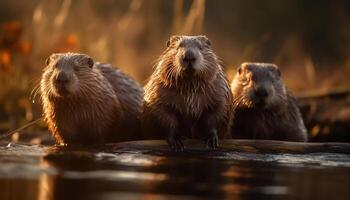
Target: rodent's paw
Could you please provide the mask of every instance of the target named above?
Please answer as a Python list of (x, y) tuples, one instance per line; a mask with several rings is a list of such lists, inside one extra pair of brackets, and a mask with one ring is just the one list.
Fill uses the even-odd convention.
[(184, 145), (181, 139), (180, 138), (173, 134), (169, 134), (168, 139), (167, 137), (167, 142), (172, 150), (176, 152), (180, 152), (184, 151), (185, 146)]
[(206, 146), (207, 148), (216, 149), (219, 145), (219, 141), (218, 137), (217, 132), (216, 130), (212, 130), (210, 133), (210, 136), (206, 139), (205, 143), (206, 141)]

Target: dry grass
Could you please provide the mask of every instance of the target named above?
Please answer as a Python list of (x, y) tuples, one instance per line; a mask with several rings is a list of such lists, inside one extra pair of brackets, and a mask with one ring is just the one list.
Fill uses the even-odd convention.
[[(189, 1), (181, 0), (173, 1), (151, 0), (112, 1), (108, 0), (97, 1), (89, 0), (78, 1), (66, 0), (38, 0), (25, 5), (10, 1), (5, 5), (24, 12), (18, 18), (3, 22), (0, 34), (0, 121), (8, 120), (13, 118), (12, 128), (16, 127), (22, 119), (30, 120), (35, 116), (40, 116), (40, 104), (31, 102), (35, 97), (30, 98), (30, 93), (38, 82), (46, 58), (53, 52), (77, 51), (87, 53), (99, 61), (112, 63), (128, 73), (140, 82), (144, 82), (152, 71), (152, 65), (164, 48), (166, 40), (173, 34), (206, 34), (213, 42), (213, 48), (224, 61), (229, 78), (232, 78), (236, 68), (242, 61), (260, 61), (258, 57), (274, 39), (273, 34), (269, 32), (244, 43), (238, 38), (225, 34), (225, 29), (212, 29), (216, 25), (209, 21), (208, 14), (209, 10), (217, 15), (227, 16), (227, 22), (238, 20), (230, 17), (232, 13), (223, 13), (219, 10), (213, 10), (205, 0), (195, 0)], [(330, 87), (349, 83), (347, 76), (350, 72), (350, 59), (342, 64), (336, 71), (329, 68), (322, 70), (317, 66), (312, 58), (304, 49), (303, 42), (298, 34), (291, 33), (280, 38), (278, 45), (270, 61), (282, 66), (283, 76), (290, 88), (295, 91), (300, 91), (311, 88)], [(235, 27), (230, 27), (237, 32), (241, 31)]]

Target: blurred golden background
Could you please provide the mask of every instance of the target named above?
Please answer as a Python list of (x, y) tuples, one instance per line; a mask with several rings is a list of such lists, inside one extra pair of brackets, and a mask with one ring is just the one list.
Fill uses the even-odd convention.
[(321, 0), (316, 2), (304, 0), (286, 0), (282, 1), (270, 0), (251, 0), (247, 1), (239, 0), (180, 0), (174, 1), (152, 0), (42, 0), (20, 1), (2, 0), (0, 6), (0, 132), (13, 129), (27, 121), (40, 117), (41, 113), (38, 96), (31, 94), (40, 79), (45, 60), (52, 52), (81, 52), (89, 54), (97, 61), (111, 63), (120, 68), (143, 84), (151, 73), (154, 62), (162, 52), (169, 37), (174, 34), (207, 35), (213, 44), (213, 48), (222, 60), (230, 80), (235, 72), (235, 68), (243, 61), (272, 62), (281, 67), (284, 79), (290, 89), (296, 93), (318, 88), (329, 88), (348, 85), (350, 72), (350, 29), (349, 22), (350, 1), (341, 1)]

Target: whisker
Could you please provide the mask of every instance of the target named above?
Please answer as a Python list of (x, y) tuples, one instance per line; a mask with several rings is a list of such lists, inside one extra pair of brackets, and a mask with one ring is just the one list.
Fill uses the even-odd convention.
[(37, 84), (37, 86), (36, 84), (30, 94), (30, 97), (29, 98), (32, 103), (35, 103), (35, 100), (38, 94), (39, 92), (40, 94), (40, 84)]

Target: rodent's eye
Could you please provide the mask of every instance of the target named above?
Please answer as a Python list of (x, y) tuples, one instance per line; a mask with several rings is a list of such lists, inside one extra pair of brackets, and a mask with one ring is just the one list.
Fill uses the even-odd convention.
[(248, 85), (249, 81), (246, 79), (245, 78), (242, 82), (243, 87), (244, 86)]
[(204, 47), (201, 45), (199, 45), (199, 50), (203, 50)]
[(252, 76), (247, 76), (247, 82), (250, 82), (252, 80)]
[(277, 79), (273, 77), (271, 79), (272, 84), (273, 83), (277, 83), (281, 80), (277, 78)]
[(247, 75), (245, 77), (244, 75), (241, 79), (242, 85), (248, 85), (251, 80), (251, 76)]
[(184, 47), (184, 43), (182, 42), (181, 41), (178, 45), (178, 48), (180, 48)]
[(258, 77), (257, 74), (253, 74), (252, 76), (251, 74), (251, 81), (252, 79), (255, 83), (256, 82), (258, 81)]
[(269, 77), (270, 80), (273, 84), (275, 82), (280, 78), (278, 74), (270, 74)]
[(245, 77), (241, 79), (242, 86), (243, 85), (247, 85), (247, 79)]
[(74, 65), (74, 71), (78, 72), (80, 69), (80, 67), (76, 65)]

